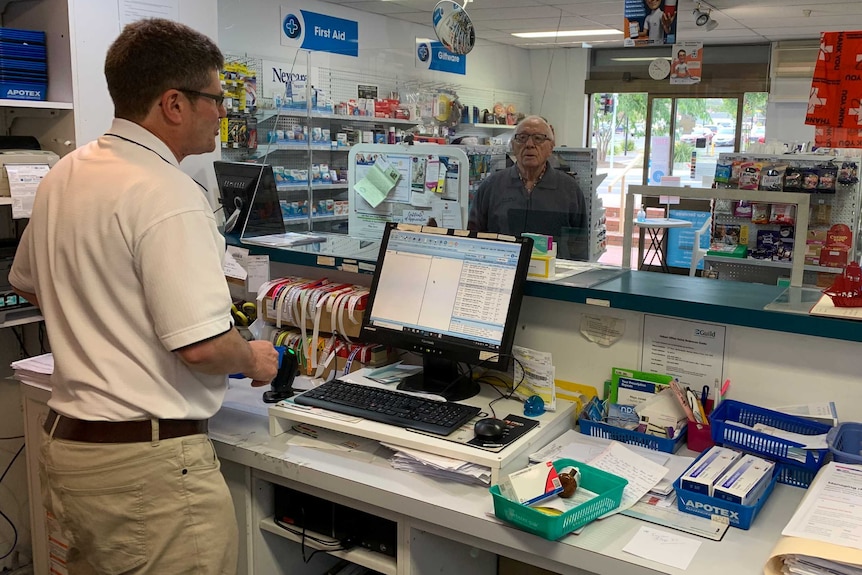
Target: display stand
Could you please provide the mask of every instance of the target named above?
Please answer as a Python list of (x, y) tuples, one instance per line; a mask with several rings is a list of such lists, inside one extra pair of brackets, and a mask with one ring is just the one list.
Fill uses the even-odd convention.
[[(438, 227), (466, 229), (469, 187), (469, 160), (462, 147), (451, 145), (361, 144), (351, 147), (348, 159), (348, 232), (353, 237), (378, 240), (382, 237), (384, 227), (387, 222), (410, 223), (427, 226), (432, 219)], [(378, 158), (386, 161), (398, 171), (399, 177), (395, 187), (378, 206), (373, 206), (356, 191), (355, 184), (365, 178)], [(435, 176), (430, 178), (431, 166), (436, 166)]]
[[(473, 438), (473, 427), (475, 420), (487, 416), (481, 414), (448, 437), (432, 436), (411, 430), (350, 416), (335, 415), (322, 410), (293, 405), (283, 402), (269, 408), (269, 430), (271, 435), (276, 436), (289, 431), (295, 423), (300, 423), (385, 442), (389, 444), (470, 462), (491, 468), (491, 483), (495, 485), (504, 474), (528, 466), (528, 455), (574, 426), (576, 403), (557, 399), (555, 412), (546, 412), (537, 418), (539, 425), (508, 446), (497, 452), (483, 449), (466, 443)], [(498, 393), (484, 386), (478, 395), (461, 402), (479, 407), (490, 414), (488, 407), (489, 402), (500, 397)], [(515, 400), (500, 400), (493, 405), (498, 416), (521, 413), (524, 405)], [(347, 381), (361, 383), (365, 369), (341, 378)]]

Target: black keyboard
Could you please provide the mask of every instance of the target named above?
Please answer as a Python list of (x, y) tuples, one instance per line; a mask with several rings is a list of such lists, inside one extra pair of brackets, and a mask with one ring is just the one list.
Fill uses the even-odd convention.
[(455, 403), (437, 401), (386, 389), (360, 385), (335, 379), (294, 397), (295, 404), (317, 407), (336, 412), (360, 417), (399, 427), (419, 430), (440, 435), (448, 435), (469, 421), (480, 412), (481, 408)]

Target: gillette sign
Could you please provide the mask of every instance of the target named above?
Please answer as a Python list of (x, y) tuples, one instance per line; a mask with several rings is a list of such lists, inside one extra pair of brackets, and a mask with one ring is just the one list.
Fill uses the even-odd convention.
[(715, 515), (727, 518), (730, 523), (736, 525), (740, 524), (740, 518), (738, 512), (717, 506), (712, 504), (685, 498), (678, 493), (679, 498), (685, 507), (685, 511), (698, 515), (710, 517)]

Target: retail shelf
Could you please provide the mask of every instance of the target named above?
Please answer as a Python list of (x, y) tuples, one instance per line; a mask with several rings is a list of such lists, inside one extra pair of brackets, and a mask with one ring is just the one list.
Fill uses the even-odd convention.
[(323, 112), (316, 112), (312, 111), (310, 114), (304, 109), (292, 109), (284, 108), (279, 110), (273, 109), (269, 109), (259, 110), (257, 114), (259, 121), (265, 121), (277, 116), (305, 119), (309, 118), (366, 123), (379, 123), (393, 125), (403, 125), (412, 126), (417, 124), (417, 121), (391, 118), (382, 118), (370, 116), (345, 115)]
[[(331, 221), (342, 220), (347, 220), (349, 216), (345, 215), (326, 215), (324, 216), (315, 216), (311, 218), (313, 222)], [(309, 219), (306, 217), (297, 217), (295, 218), (285, 218), (284, 221), (285, 225), (293, 225), (301, 223), (306, 223)]]
[(517, 126), (513, 125), (500, 124), (478, 123), (472, 124), (462, 124), (457, 127), (460, 129), (467, 129), (471, 127), (483, 129), (489, 129), (504, 130), (512, 130)]
[(269, 517), (261, 520), (259, 525), (262, 530), (301, 544), (316, 550), (322, 550), (333, 556), (370, 569), (385, 575), (395, 575), (397, 571), (395, 558), (360, 547), (355, 547), (349, 550), (341, 551), (330, 550), (327, 546), (319, 544), (314, 540), (319, 538), (328, 539), (327, 536), (312, 532), (306, 532), (304, 536), (295, 534), (280, 527), (273, 518)]
[(40, 312), (37, 308), (30, 307), (16, 310), (10, 310), (0, 314), (0, 329), (18, 326), (41, 321), (44, 319)]
[(41, 109), (72, 110), (74, 104), (67, 102), (42, 101), (7, 99), (0, 99), (0, 107), (28, 108)]
[[(321, 184), (312, 184), (311, 186), (313, 190), (327, 190), (344, 189), (348, 187), (347, 182), (339, 182), (341, 183)], [(305, 191), (309, 188), (308, 184), (300, 184), (290, 185), (280, 184), (276, 186), (278, 191)]]
[(295, 141), (292, 143), (260, 143), (258, 149), (264, 153), (276, 151), (294, 151), (298, 152), (309, 151), (349, 151), (349, 147), (338, 147), (334, 148), (329, 144), (309, 144), (304, 141)]
[[(708, 255), (703, 258), (707, 261), (747, 265), (759, 267), (766, 267), (788, 269), (792, 269), (792, 262), (765, 260), (750, 258), (738, 258), (712, 255)], [(821, 266), (805, 265), (803, 271), (815, 272), (832, 273), (836, 274), (842, 272), (842, 268)]]

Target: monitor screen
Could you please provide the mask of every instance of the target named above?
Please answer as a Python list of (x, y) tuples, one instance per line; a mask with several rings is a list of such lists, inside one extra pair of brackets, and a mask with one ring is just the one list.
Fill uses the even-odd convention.
[(435, 228), (433, 232), (416, 226), (388, 224), (385, 230), (360, 337), (364, 341), (384, 344), (419, 353), (423, 356), (423, 373), (411, 380), (407, 380), (400, 387), (437, 393), (451, 400), (463, 399), (478, 392), (478, 385), (458, 369), (458, 362), (501, 369), (508, 366), (532, 248), (531, 239), (498, 238), (492, 239)]
[(285, 228), (272, 167), (267, 164), (215, 161), (214, 166), (219, 192), (219, 199), (225, 211), (225, 233), (246, 236), (253, 236), (285, 233)]

